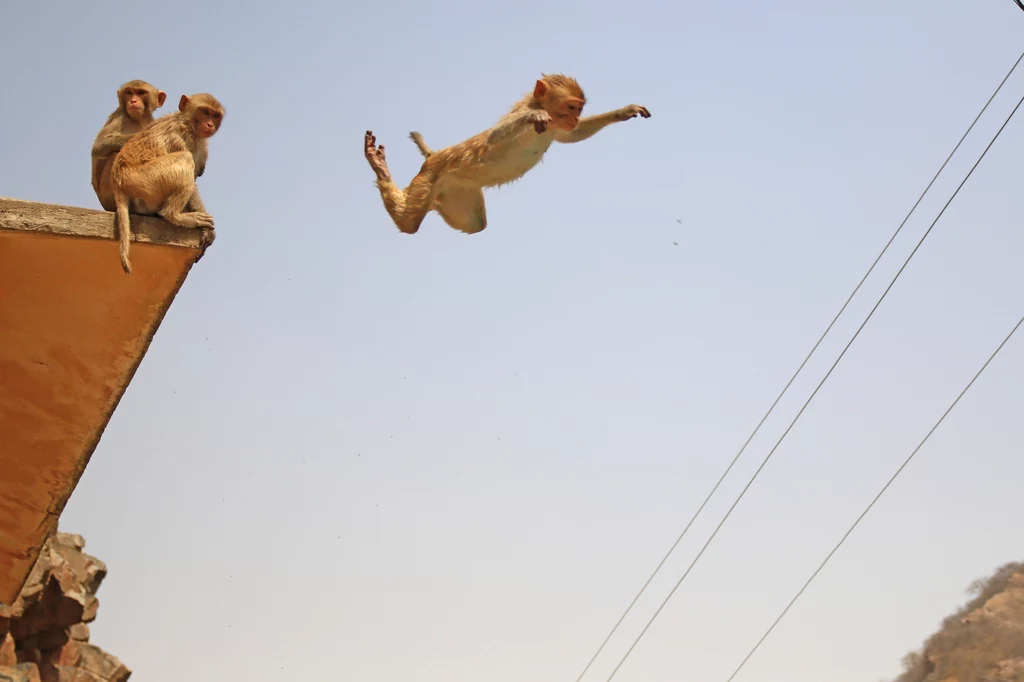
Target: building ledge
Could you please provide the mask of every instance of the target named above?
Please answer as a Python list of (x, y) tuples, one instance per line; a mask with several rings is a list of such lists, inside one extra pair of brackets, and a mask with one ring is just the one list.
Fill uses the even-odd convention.
[[(19, 231), (70, 237), (87, 237), (113, 240), (117, 239), (112, 213), (100, 210), (23, 201), (0, 197), (0, 230)], [(200, 230), (176, 227), (157, 217), (131, 215), (133, 246), (137, 243), (153, 244), (198, 249), (200, 245)]]
[(199, 230), (175, 227), (156, 217), (133, 216), (132, 275), (121, 269), (113, 217), (110, 212), (0, 198), (0, 604), (12, 604), (77, 484), (111, 416), (143, 358), (163, 318), (191, 268), (201, 255)]

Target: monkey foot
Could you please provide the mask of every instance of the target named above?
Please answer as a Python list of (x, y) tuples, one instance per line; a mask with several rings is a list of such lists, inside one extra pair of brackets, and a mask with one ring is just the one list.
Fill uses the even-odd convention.
[(200, 236), (200, 253), (196, 260), (197, 262), (204, 256), (207, 249), (215, 240), (215, 231), (213, 227), (207, 228), (200, 228), (201, 235)]
[(386, 163), (384, 145), (376, 146), (376, 138), (371, 131), (367, 131), (364, 140), (364, 153), (371, 167), (379, 180), (386, 181), (391, 181), (390, 173)]
[(203, 252), (215, 241), (215, 231), (213, 227), (201, 228), (200, 245)]

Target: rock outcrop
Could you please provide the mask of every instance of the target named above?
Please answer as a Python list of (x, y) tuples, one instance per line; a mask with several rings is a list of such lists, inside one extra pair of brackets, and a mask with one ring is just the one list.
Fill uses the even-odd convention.
[(928, 640), (920, 651), (909, 654), (904, 660), (905, 672), (894, 682), (1024, 682), (1024, 563), (1013, 563), (1002, 567), (989, 579), (976, 582), (970, 590), (977, 595), (957, 612), (943, 621), (941, 629)]
[(95, 620), (99, 603), (95, 595), (107, 572), (106, 564), (82, 552), (86, 543), (80, 535), (57, 533), (47, 540), (17, 600), (10, 607), (0, 606), (0, 682), (126, 682), (132, 673), (118, 659), (89, 643), (89, 623)]

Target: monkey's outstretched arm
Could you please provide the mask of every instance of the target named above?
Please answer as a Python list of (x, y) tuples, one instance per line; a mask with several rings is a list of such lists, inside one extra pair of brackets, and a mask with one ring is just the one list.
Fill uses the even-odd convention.
[(556, 141), (563, 143), (575, 143), (588, 139), (610, 124), (624, 121), (634, 118), (638, 115), (648, 119), (651, 115), (647, 108), (640, 105), (629, 105), (620, 109), (588, 117), (581, 119), (579, 125), (571, 132), (558, 131), (555, 137)]

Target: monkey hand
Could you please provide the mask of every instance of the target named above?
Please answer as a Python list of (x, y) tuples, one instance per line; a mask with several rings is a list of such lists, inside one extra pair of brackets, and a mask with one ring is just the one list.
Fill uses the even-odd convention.
[(620, 121), (625, 121), (634, 118), (638, 115), (644, 118), (650, 118), (651, 115), (648, 109), (644, 106), (633, 104), (622, 108), (616, 112), (616, 118)]
[(538, 110), (533, 110), (528, 114), (527, 119), (533, 126), (537, 133), (541, 133), (545, 132), (549, 123), (553, 120), (551, 116), (547, 111), (542, 109)]

